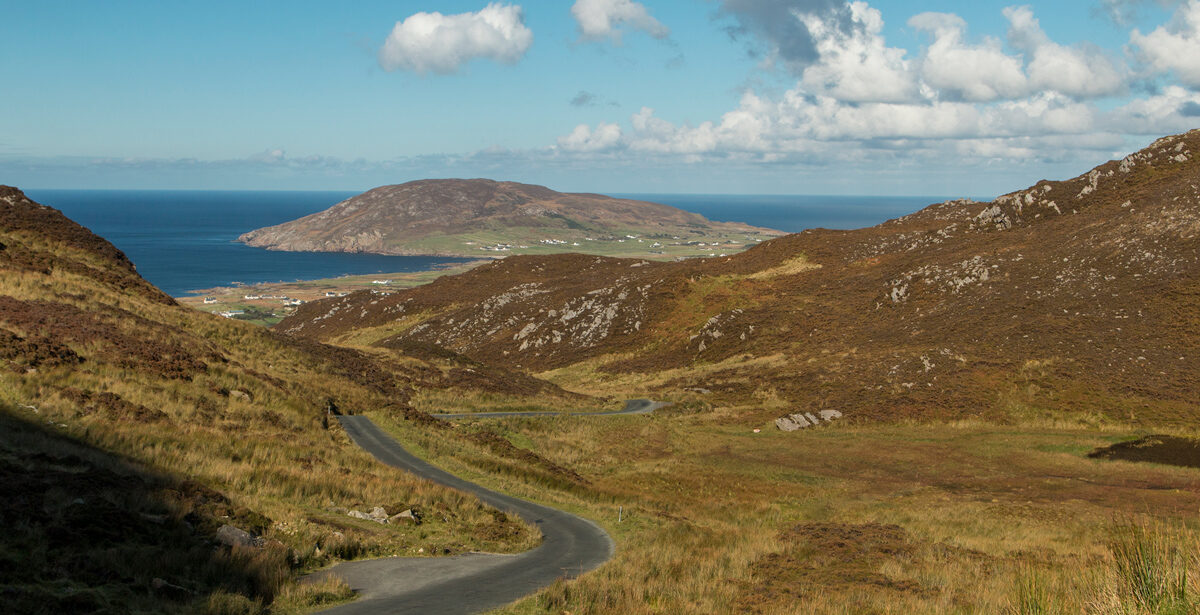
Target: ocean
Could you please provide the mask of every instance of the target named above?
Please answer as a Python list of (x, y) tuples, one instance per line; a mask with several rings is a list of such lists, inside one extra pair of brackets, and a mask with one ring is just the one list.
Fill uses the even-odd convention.
[[(287, 221), (325, 209), (357, 192), (267, 191), (28, 190), (29, 198), (53, 207), (114, 244), (130, 258), (142, 276), (172, 296), (183, 296), (193, 291), (222, 286), (381, 273), (422, 271), (473, 259), (460, 258), (268, 251), (233, 242), (246, 231)], [(654, 201), (691, 211), (719, 221), (735, 221), (792, 232), (815, 227), (847, 229), (874, 225), (947, 199), (943, 197), (892, 197), (658, 194), (613, 194), (622, 197)]]
[(714, 221), (739, 222), (790, 232), (798, 232), (809, 228), (852, 229), (867, 227), (917, 211), (929, 205), (960, 197), (910, 196), (736, 195), (678, 194), (613, 194), (612, 196), (657, 202), (702, 215)]

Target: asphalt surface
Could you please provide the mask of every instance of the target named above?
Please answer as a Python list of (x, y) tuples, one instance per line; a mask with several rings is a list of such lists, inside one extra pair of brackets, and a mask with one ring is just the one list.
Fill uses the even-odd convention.
[[(361, 596), (357, 601), (322, 612), (339, 615), (398, 613), (420, 613), (424, 615), (455, 615), (481, 612), (516, 601), (562, 578), (571, 578), (602, 565), (613, 553), (613, 542), (606, 532), (594, 523), (571, 514), (489, 490), (437, 468), (414, 456), (364, 416), (341, 416), (339, 420), (352, 440), (382, 462), (446, 486), (476, 495), (479, 499), (507, 513), (515, 514), (541, 531), (544, 540), (537, 548), (518, 555), (473, 554), (446, 558), (392, 558), (344, 563), (312, 576), (333, 574), (342, 578)], [(652, 412), (657, 402), (627, 404), (625, 410), (607, 414), (631, 414)]]
[(666, 402), (657, 402), (645, 399), (627, 400), (625, 406), (622, 410), (603, 412), (574, 412), (540, 411), (485, 412), (467, 413), (433, 414), (436, 418), (447, 419), (476, 418), (497, 418), (527, 416), (603, 416), (649, 414), (658, 409), (670, 405)]

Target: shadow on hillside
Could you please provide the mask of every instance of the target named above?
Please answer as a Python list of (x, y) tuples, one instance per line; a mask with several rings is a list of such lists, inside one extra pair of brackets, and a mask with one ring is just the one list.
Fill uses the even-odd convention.
[(1121, 442), (1094, 450), (1087, 455), (1092, 458), (1148, 462), (1187, 467), (1200, 468), (1200, 440), (1164, 435), (1150, 435), (1131, 441)]
[(8, 613), (106, 613), (202, 611), (212, 605), (228, 612), (254, 612), (269, 601), (287, 571), (286, 551), (217, 546), (209, 533), (222, 519), (214, 514), (213, 502), (227, 499), (211, 490), (147, 471), (125, 460), (55, 432), (43, 424), (33, 410), (15, 410), (0, 406), (0, 493), (4, 493), (0, 511), (0, 603)]

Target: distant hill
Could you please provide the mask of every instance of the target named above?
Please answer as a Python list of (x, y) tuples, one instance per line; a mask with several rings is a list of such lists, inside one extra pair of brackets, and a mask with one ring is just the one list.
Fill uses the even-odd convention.
[(244, 233), (238, 240), (252, 246), (278, 250), (467, 256), (499, 256), (513, 254), (568, 252), (638, 256), (688, 256), (736, 251), (782, 233), (738, 223), (713, 222), (702, 216), (662, 204), (590, 194), (561, 193), (542, 186), (484, 179), (437, 179), (379, 187), (336, 204), (330, 209), (289, 222)]
[(766, 416), (783, 408), (839, 408), (851, 419), (893, 419), (910, 416), (1109, 415), (1126, 420), (1195, 421), (1200, 380), (1200, 130), (1158, 140), (1148, 148), (1067, 181), (1044, 181), (989, 202), (951, 201), (869, 228), (851, 231), (810, 230), (780, 238), (728, 257), (665, 264), (577, 255), (512, 258), (381, 299), (362, 293), (310, 304), (276, 327), (286, 334), (333, 341), (378, 330), (378, 346), (420, 342), (448, 348), (484, 362), (546, 373), (561, 385), (588, 390), (624, 387), (629, 393), (678, 399), (698, 396), (717, 405), (758, 406)]

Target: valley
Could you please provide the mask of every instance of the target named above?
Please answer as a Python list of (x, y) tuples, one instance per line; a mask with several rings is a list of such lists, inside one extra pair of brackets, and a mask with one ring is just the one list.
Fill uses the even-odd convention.
[[(372, 423), (418, 459), (460, 480), (587, 519), (613, 538), (613, 556), (584, 574), (514, 595), (494, 613), (1188, 613), (1200, 608), (1200, 473), (1178, 462), (1197, 437), (1200, 330), (1200, 130), (1170, 137), (1072, 179), (1040, 182), (989, 202), (949, 201), (864, 230), (804, 230), (724, 257), (670, 261), (577, 254), (511, 256), (405, 288), (302, 286), (318, 294), (270, 330), (186, 307), (145, 282), (118, 249), (11, 187), (0, 190), (0, 359), (1, 448), (7, 484), (25, 496), (7, 514), (23, 530), (0, 549), (0, 586), (14, 604), (228, 613), (306, 613), (350, 601), (351, 589), (332, 574), (319, 583), (298, 583), (300, 576), (346, 561), (394, 555), (424, 558), (476, 552), (521, 553), (544, 543), (536, 525), (476, 498), (383, 465), (355, 444), (349, 425)], [(136, 555), (116, 578), (61, 562), (101, 562), (123, 548)], [(841, 418), (789, 431), (777, 428), (780, 417), (835, 411)], [(1184, 447), (1149, 464), (1121, 451), (1155, 442)], [(182, 572), (198, 553), (214, 553), (211, 571), (199, 577)], [(645, 413), (622, 412), (628, 399), (670, 402)], [(137, 487), (120, 498), (114, 483)], [(56, 536), (99, 536), (90, 543)]]

